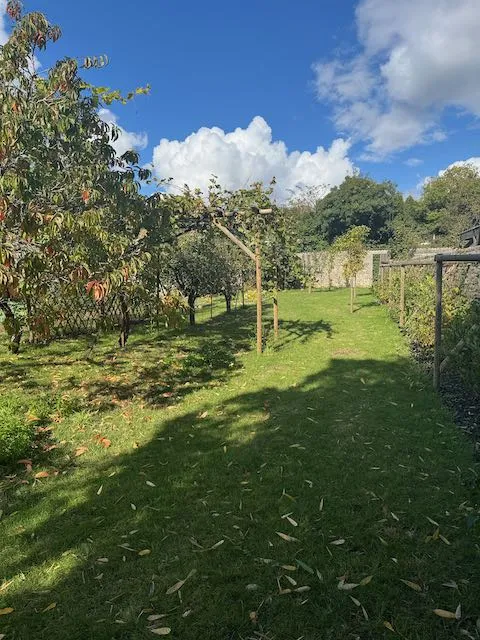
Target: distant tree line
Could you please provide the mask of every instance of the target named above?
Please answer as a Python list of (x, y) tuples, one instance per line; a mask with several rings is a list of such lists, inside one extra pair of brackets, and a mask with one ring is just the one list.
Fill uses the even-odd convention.
[(295, 196), (286, 207), (298, 238), (299, 250), (312, 251), (325, 248), (354, 226), (367, 226), (370, 230), (368, 241), (371, 245), (389, 247), (394, 255), (407, 255), (414, 248), (422, 245), (437, 246), (458, 246), (460, 232), (480, 222), (480, 173), (477, 167), (470, 165), (450, 167), (438, 177), (426, 181), (418, 198), (402, 195), (392, 181), (377, 182), (370, 177), (359, 175), (349, 176), (338, 186), (322, 197), (315, 197), (318, 192), (311, 188)]

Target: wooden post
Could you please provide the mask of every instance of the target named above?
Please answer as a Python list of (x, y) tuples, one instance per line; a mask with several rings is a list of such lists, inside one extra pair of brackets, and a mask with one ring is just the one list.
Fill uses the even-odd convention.
[(279, 324), (278, 301), (278, 291), (276, 287), (273, 292), (273, 308), (274, 330), (274, 336), (276, 340), (278, 338), (279, 330)]
[(382, 285), (384, 281), (384, 267), (380, 262), (380, 267), (379, 265), (380, 271), (380, 281)]
[(439, 390), (440, 384), (441, 348), (442, 336), (442, 296), (443, 274), (443, 264), (442, 260), (437, 260), (436, 265), (436, 275), (435, 279), (436, 285), (435, 314), (435, 332), (434, 355), (433, 378), (433, 385), (435, 390)]
[(405, 267), (401, 265), (400, 270), (400, 322), (400, 326), (403, 327), (405, 323)]
[(388, 305), (390, 306), (392, 305), (392, 301), (391, 297), (392, 293), (392, 267), (389, 267), (388, 272)]
[(256, 281), (257, 301), (257, 354), (262, 354), (262, 285), (261, 264), (261, 260), (260, 245), (258, 242), (255, 248)]
[[(262, 354), (262, 286), (261, 263), (260, 238), (258, 238), (254, 253), (238, 238), (228, 229), (215, 219), (211, 220), (216, 227), (233, 242), (243, 250), (251, 259), (255, 261), (256, 271), (257, 306), (257, 353)], [(256, 212), (262, 214), (267, 213), (271, 213), (272, 209), (261, 209), (255, 208)], [(278, 303), (277, 305), (277, 314), (278, 312)]]

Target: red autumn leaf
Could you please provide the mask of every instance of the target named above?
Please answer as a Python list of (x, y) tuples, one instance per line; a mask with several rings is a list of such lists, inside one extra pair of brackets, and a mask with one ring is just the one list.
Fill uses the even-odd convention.
[(107, 438), (103, 436), (100, 434), (96, 434), (94, 437), (97, 443), (105, 448), (107, 448), (111, 446), (111, 441)]
[(103, 299), (107, 292), (107, 287), (100, 282), (96, 280), (92, 280), (85, 285), (86, 287), (87, 294), (92, 294), (95, 301), (99, 301)]
[(82, 201), (83, 199), (84, 203), (88, 203), (88, 202), (90, 198), (90, 192), (87, 190), (83, 190), (82, 193)]

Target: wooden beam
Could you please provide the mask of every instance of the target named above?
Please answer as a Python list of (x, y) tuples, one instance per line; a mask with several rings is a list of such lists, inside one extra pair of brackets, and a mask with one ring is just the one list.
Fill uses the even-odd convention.
[(412, 266), (427, 266), (435, 264), (433, 258), (429, 260), (425, 259), (416, 259), (401, 261), (393, 261), (389, 263), (385, 263), (384, 266), (393, 268), (397, 267)]
[(480, 262), (480, 251), (479, 253), (459, 254), (436, 254), (434, 258), (437, 263), (450, 262)]
[(256, 275), (257, 304), (257, 354), (262, 354), (262, 286), (261, 263), (261, 258), (260, 245), (261, 244), (257, 243), (255, 251)]
[(213, 225), (217, 228), (234, 243), (249, 257), (254, 261), (256, 261), (256, 256), (254, 252), (253, 252), (238, 238), (228, 229), (216, 220), (214, 218), (212, 221)]

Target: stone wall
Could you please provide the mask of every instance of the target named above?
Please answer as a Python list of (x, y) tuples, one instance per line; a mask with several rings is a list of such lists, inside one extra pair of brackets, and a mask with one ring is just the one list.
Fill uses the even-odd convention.
[[(313, 278), (313, 285), (320, 288), (339, 287), (343, 287), (348, 286), (343, 273), (343, 265), (345, 261), (346, 254), (342, 252), (334, 255), (332, 260), (332, 255), (327, 251), (320, 251), (318, 252), (308, 252), (299, 254), (305, 274)], [(374, 277), (374, 256), (379, 256), (379, 260), (384, 261), (388, 260), (389, 252), (386, 250), (372, 250), (367, 252), (362, 270), (357, 274), (357, 286), (362, 287), (367, 287), (372, 286)]]

